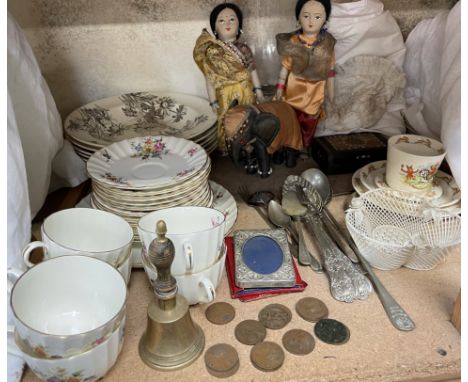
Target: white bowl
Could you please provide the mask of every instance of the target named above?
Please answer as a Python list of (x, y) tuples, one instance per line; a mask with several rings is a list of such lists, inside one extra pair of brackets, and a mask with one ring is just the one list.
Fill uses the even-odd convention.
[[(13, 349), (9, 344), (9, 351), (23, 358), (31, 370), (40, 378), (47, 381), (85, 381), (90, 382), (98, 380), (104, 376), (111, 368), (115, 363), (121, 350), (123, 345), (125, 326), (125, 318), (115, 329), (108, 338), (91, 349), (85, 352), (66, 358), (52, 359), (39, 358), (17, 348)], [(21, 346), (18, 341), (16, 345)]]
[(216, 260), (223, 245), (225, 226), (225, 218), (224, 214), (217, 210), (211, 208), (194, 206), (185, 206), (164, 209), (152, 212), (142, 217), (138, 223), (138, 232), (143, 246), (147, 251), (153, 239), (156, 239), (156, 224), (159, 220), (163, 220), (166, 224), (167, 230), (166, 236), (173, 241), (175, 251), (175, 257), (171, 267), (172, 274), (185, 274), (198, 272), (212, 265)]
[[(227, 251), (227, 246), (223, 245), (223, 251), (218, 253), (218, 257), (214, 264), (199, 272), (189, 274), (173, 275), (177, 281), (178, 292), (185, 297), (189, 305), (200, 303), (209, 303), (215, 300), (216, 296), (216, 290), (221, 280), (224, 268)], [(150, 283), (153, 285), (157, 278), (157, 272), (153, 265), (148, 263), (145, 256), (142, 253), (143, 264)]]
[(44, 248), (44, 255), (45, 259), (66, 255), (82, 255), (94, 257), (107, 262), (116, 267), (120, 266), (131, 251), (131, 247), (133, 240), (133, 231), (129, 223), (119, 216), (109, 212), (88, 208), (72, 208), (56, 212), (45, 219), (41, 227), (42, 241), (35, 241), (26, 245), (23, 251), (24, 261), (28, 267), (34, 266), (29, 259), (32, 250), (39, 247)]
[(127, 257), (124, 261), (117, 269), (120, 272), (128, 286), (128, 282), (129, 284), (132, 268), (132, 252), (130, 251)]
[[(127, 290), (126, 283), (119, 271), (106, 262), (85, 256), (61, 256), (38, 264), (21, 275), (12, 288), (10, 298), (16, 334), (25, 345), (36, 355), (45, 358), (63, 358), (84, 352), (100, 343), (109, 336), (125, 317)], [(9, 270), (8, 275), (15, 275)]]

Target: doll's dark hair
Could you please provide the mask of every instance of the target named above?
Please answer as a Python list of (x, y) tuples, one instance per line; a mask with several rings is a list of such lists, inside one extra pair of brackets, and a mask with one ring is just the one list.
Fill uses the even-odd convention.
[(243, 20), (243, 15), (241, 10), (236, 4), (230, 3), (223, 3), (218, 5), (211, 11), (210, 16), (210, 24), (212, 32), (216, 35), (216, 25), (215, 27), (216, 20), (218, 16), (221, 11), (227, 8), (232, 9), (235, 13), (238, 19), (239, 23), (238, 34), (237, 32), (236, 39), (240, 36), (242, 28)]
[[(326, 13), (326, 19), (327, 21), (331, 12), (331, 4), (330, 0), (315, 0), (323, 5)], [(296, 19), (298, 20), (299, 19), (299, 15), (303, 7), (307, 2), (312, 0), (298, 0), (296, 4), (295, 13)]]

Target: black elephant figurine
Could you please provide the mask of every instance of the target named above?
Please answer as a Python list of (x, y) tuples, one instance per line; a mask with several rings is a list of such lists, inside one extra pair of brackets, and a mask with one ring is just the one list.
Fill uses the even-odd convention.
[[(303, 148), (301, 132), (295, 111), (287, 103), (280, 101), (275, 101), (254, 105), (233, 106), (227, 112), (223, 120), (223, 126), (225, 131), (226, 145), (230, 156), (235, 164), (243, 166), (249, 174), (257, 173), (262, 177), (267, 177), (272, 173), (271, 160), (272, 154), (277, 153), (276, 157), (286, 152), (295, 153)], [(286, 165), (293, 166), (295, 162), (288, 160)]]

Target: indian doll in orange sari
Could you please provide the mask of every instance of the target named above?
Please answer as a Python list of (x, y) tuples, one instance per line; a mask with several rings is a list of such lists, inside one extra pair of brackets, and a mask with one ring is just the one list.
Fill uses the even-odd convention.
[(328, 18), (331, 11), (331, 5), (329, 0), (299, 0), (296, 5), (295, 14), (301, 29), (291, 33), (281, 33), (276, 36), (278, 53), (280, 54), (282, 66), (277, 84), (276, 99), (282, 99), (295, 109), (301, 126), (304, 147), (308, 147), (312, 141), (319, 119), (325, 117), (324, 104), (326, 95), (332, 102), (334, 97), (334, 76), (335, 56), (334, 52), (335, 38), (325, 30), (324, 25)]

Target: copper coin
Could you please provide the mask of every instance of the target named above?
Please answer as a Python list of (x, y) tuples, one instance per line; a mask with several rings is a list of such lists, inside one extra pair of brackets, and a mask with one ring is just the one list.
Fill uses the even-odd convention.
[(235, 329), (235, 336), (238, 341), (244, 344), (249, 345), (254, 345), (264, 340), (266, 336), (266, 329), (259, 321), (253, 320), (244, 320), (237, 325)]
[(228, 323), (232, 321), (235, 316), (235, 311), (232, 305), (228, 303), (224, 302), (219, 302), (211, 305), (206, 309), (205, 313), (206, 317), (211, 323), (219, 325), (223, 325)]
[(304, 355), (308, 354), (313, 351), (315, 345), (315, 341), (312, 335), (306, 331), (301, 329), (292, 329), (285, 333), (282, 338), (282, 343), (286, 350), (293, 354), (298, 355)]
[(322, 341), (329, 344), (342, 344), (346, 343), (349, 339), (350, 335), (349, 329), (345, 325), (340, 322), (336, 320), (330, 319), (321, 319), (315, 324), (314, 331), (315, 335)]
[(273, 329), (280, 329), (287, 325), (290, 321), (292, 317), (292, 313), (286, 306), (279, 304), (269, 304), (260, 311), (258, 316), (259, 320), (266, 328)]
[(327, 306), (320, 300), (316, 298), (310, 297), (306, 297), (301, 299), (297, 302), (295, 307), (296, 311), (300, 317), (307, 321), (312, 322), (316, 322), (323, 318), (327, 318), (329, 313)]
[(256, 344), (252, 349), (250, 355), (251, 361), (254, 366), (258, 369), (262, 371), (274, 371), (280, 368), (284, 361), (284, 352), (280, 346), (273, 342), (269, 342), (267, 341)]
[(207, 350), (204, 357), (206, 367), (208, 372), (212, 375), (219, 378), (224, 378), (229, 377), (236, 373), (239, 368), (239, 360), (238, 353), (233, 346), (226, 344), (222, 343), (214, 345)]

